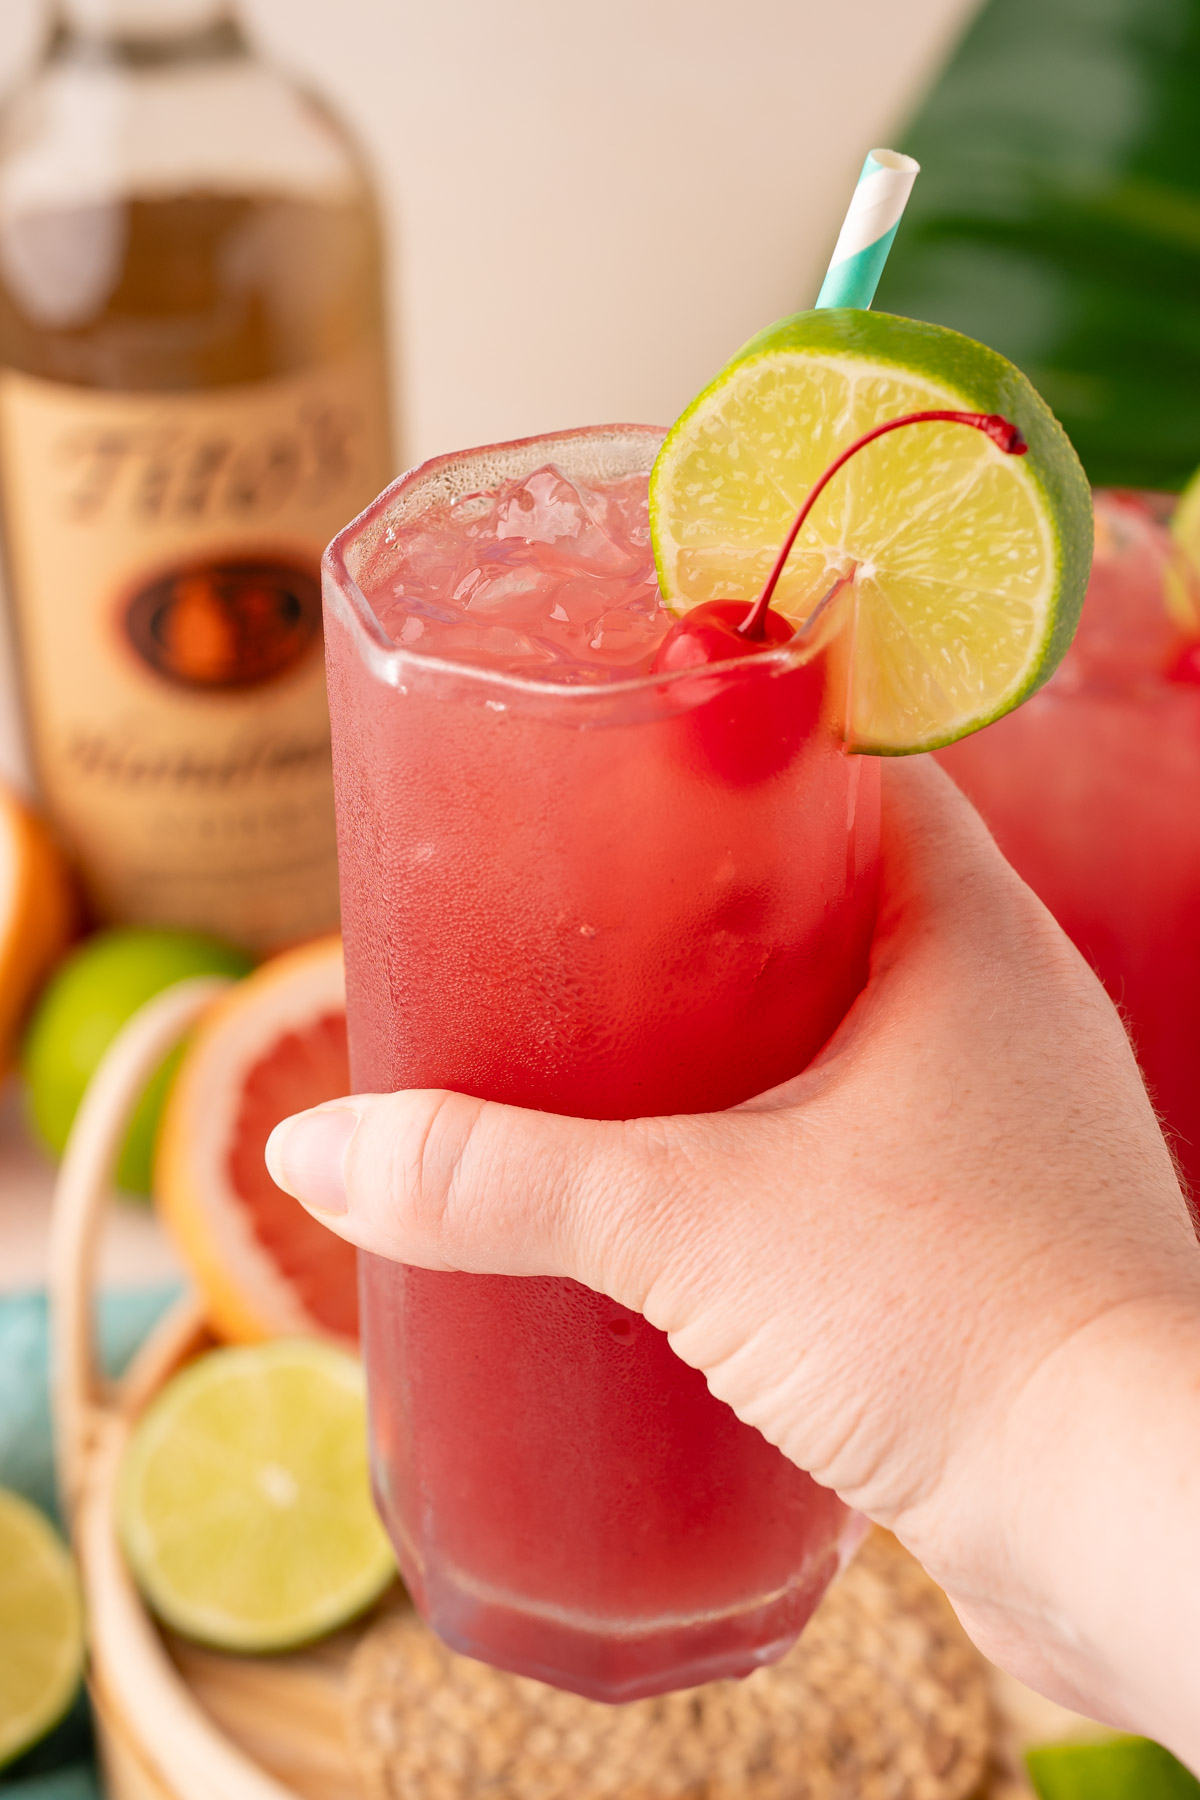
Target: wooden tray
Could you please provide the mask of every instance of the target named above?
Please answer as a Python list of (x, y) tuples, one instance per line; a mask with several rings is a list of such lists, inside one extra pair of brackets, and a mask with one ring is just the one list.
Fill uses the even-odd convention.
[[(152, 1621), (127, 1573), (114, 1533), (113, 1500), (117, 1467), (133, 1421), (142, 1407), (181, 1363), (211, 1343), (199, 1303), (183, 1297), (147, 1340), (121, 1384), (110, 1389), (97, 1374), (93, 1352), (92, 1305), (97, 1239), (117, 1154), (131, 1111), (150, 1073), (227, 983), (206, 977), (182, 983), (153, 999), (119, 1034), (91, 1084), (75, 1124), (56, 1186), (51, 1246), (52, 1378), (55, 1436), (63, 1504), (79, 1559), (89, 1618), (91, 1693), (111, 1800), (365, 1800), (348, 1741), (348, 1671), (367, 1628), (408, 1605), (399, 1586), (368, 1619), (304, 1651), (262, 1659), (222, 1655), (166, 1634)], [(979, 1800), (1021, 1800), (1031, 1792), (1017, 1770), (1020, 1740), (1068, 1734), (1072, 1718), (997, 1676), (993, 1757)]]

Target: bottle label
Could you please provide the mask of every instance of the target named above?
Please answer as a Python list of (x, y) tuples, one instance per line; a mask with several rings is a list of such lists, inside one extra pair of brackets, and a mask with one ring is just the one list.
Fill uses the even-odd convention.
[(325, 542), (378, 492), (390, 475), (382, 361), (375, 356), (269, 382), (189, 393), (112, 393), (0, 372), (0, 452), (8, 558), (33, 750), (46, 803), (77, 855), (97, 909), (107, 919), (189, 925), (264, 948), (336, 926), (338, 912), (329, 733), (322, 654), (319, 561)]

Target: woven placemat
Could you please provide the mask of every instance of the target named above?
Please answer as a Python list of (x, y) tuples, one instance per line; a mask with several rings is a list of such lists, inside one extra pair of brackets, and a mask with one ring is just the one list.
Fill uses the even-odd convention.
[(348, 1697), (349, 1740), (365, 1793), (373, 1800), (914, 1800), (965, 1800), (980, 1787), (987, 1764), (992, 1729), (985, 1667), (962, 1633), (942, 1593), (892, 1540), (876, 1532), (823, 1602), (797, 1646), (782, 1661), (739, 1682), (726, 1681), (616, 1707), (603, 1706), (457, 1655), (443, 1646), (412, 1612), (386, 1619), (364, 1637), (350, 1665)]

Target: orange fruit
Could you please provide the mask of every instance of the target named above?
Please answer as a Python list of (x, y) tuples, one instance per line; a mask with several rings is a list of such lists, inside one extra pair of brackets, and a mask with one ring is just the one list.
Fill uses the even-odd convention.
[(191, 1038), (165, 1106), (158, 1136), (153, 1183), (160, 1211), (205, 1299), (214, 1331), (231, 1342), (252, 1342), (277, 1336), (316, 1335), (346, 1343), (357, 1339), (356, 1267), (353, 1249), (321, 1226), (270, 1180), (263, 1156), (268, 1135), (281, 1118), (349, 1092), (343, 961), (339, 937), (316, 940), (272, 958), (215, 1002)]
[(47, 974), (70, 940), (77, 922), (76, 895), (65, 863), (42, 821), (10, 791), (0, 786), (0, 1075), (13, 1063), (17, 1035), (30, 1005)]

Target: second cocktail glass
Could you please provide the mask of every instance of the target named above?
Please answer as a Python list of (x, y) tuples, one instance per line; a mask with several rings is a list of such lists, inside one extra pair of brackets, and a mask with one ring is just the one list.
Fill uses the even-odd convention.
[[(649, 470), (662, 434), (630, 426), (565, 434), (441, 459), (400, 480), (333, 543), (326, 559), (326, 615), (353, 1081), (358, 1092), (444, 1086), (512, 1104), (608, 1120), (728, 1108), (799, 1071), (828, 1038), (863, 984), (875, 898), (879, 765), (844, 754), (838, 730), (839, 644), (781, 647), (715, 670), (563, 682), (497, 665), (484, 648), (471, 661), (415, 652), (380, 623), (403, 589), (415, 522), (552, 465), (574, 484), (603, 486)], [(416, 1602), (442, 1638), (466, 1653), (609, 1702), (746, 1672), (787, 1649), (858, 1537), (853, 1515), (722, 1404), (642, 1316), (571, 1281), (421, 1271), (361, 1257), (362, 1314), (377, 1496)]]
[(939, 758), (983, 816), (1005, 855), (1040, 897), (1100, 976), (1122, 1012), (1143, 1072), (1193, 1197), (1200, 1193), (1200, 815), (1200, 634), (1195, 617), (1174, 618), (1167, 593), (1178, 553), (1156, 503), (1145, 496), (1100, 491), (1096, 496), (1096, 553), (1078, 635), (1059, 672), (1031, 702), (984, 731), (940, 751)]

